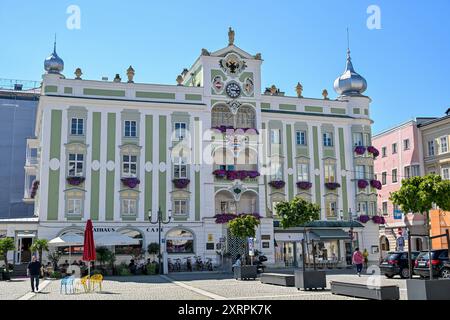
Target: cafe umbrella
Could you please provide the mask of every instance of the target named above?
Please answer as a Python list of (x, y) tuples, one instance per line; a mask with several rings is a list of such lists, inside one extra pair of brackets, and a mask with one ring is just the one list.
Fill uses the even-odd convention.
[(55, 238), (49, 241), (49, 245), (52, 246), (59, 247), (63, 247), (68, 246), (69, 250), (69, 263), (71, 263), (71, 247), (75, 246), (79, 246), (83, 245), (83, 238), (81, 235), (75, 234), (69, 233), (71, 234), (65, 234)]
[[(88, 263), (88, 276), (90, 276), (90, 262), (96, 260), (96, 253), (94, 239), (93, 231), (93, 227), (91, 219), (87, 219), (86, 227), (84, 233), (84, 242), (83, 257), (83, 261), (87, 261)], [(90, 288), (90, 283), (89, 286)]]

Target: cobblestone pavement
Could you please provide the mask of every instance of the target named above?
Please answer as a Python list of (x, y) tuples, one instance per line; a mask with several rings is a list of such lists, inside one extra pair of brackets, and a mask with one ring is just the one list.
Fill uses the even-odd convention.
[[(273, 299), (288, 300), (347, 300), (355, 298), (331, 295), (329, 281), (348, 281), (357, 283), (399, 285), (401, 298), (406, 300), (406, 281), (399, 278), (387, 279), (383, 276), (373, 276), (365, 275), (358, 277), (350, 270), (341, 270), (327, 273), (328, 290), (320, 291), (300, 291), (295, 288), (261, 284), (259, 280), (253, 281), (240, 281), (233, 279), (231, 274), (202, 272), (198, 273), (175, 273), (168, 276), (142, 276), (120, 277), (108, 277), (104, 280), (102, 293), (97, 291), (90, 293), (60, 294), (60, 281), (56, 280), (51, 281), (40, 293), (28, 297), (34, 300), (107, 300), (113, 299), (130, 300), (182, 300), (186, 299), (199, 300), (210, 299), (255, 300), (262, 299), (269, 300)], [(15, 279), (9, 282), (0, 281), (0, 300), (11, 299), (19, 299), (29, 292), (29, 279)], [(292, 270), (279, 270), (283, 273), (292, 273)]]

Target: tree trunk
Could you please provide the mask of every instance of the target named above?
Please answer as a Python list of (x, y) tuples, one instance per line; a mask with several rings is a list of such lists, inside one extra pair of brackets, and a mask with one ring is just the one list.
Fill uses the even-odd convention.
[(426, 219), (427, 225), (428, 244), (429, 268), (430, 276), (430, 280), (434, 279), (433, 278), (433, 270), (431, 253), (432, 247), (431, 232), (430, 217), (430, 213), (428, 209), (427, 212), (427, 221)]
[(5, 271), (8, 272), (9, 272), (9, 268), (8, 264), (7, 253), (5, 253), (4, 257)]

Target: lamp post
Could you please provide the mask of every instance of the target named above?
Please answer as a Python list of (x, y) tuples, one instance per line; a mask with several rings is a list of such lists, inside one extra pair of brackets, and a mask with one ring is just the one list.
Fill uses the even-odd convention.
[(159, 246), (158, 251), (159, 249), (158, 260), (158, 264), (159, 268), (158, 270), (159, 274), (162, 274), (161, 254), (161, 230), (162, 224), (166, 224), (170, 223), (172, 217), (171, 214), (171, 210), (169, 210), (169, 214), (168, 219), (167, 221), (163, 221), (162, 212), (160, 206), (157, 213), (157, 221), (153, 222), (152, 221), (152, 211), (153, 210), (149, 209), (148, 214), (148, 218), (150, 223), (153, 224), (158, 224), (158, 229), (159, 243), (158, 241)]

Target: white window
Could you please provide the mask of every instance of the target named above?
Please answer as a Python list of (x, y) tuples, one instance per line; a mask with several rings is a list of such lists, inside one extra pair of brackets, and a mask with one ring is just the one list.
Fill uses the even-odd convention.
[(382, 211), (383, 215), (388, 215), (388, 203), (389, 202), (385, 201), (383, 202), (382, 203)]
[(368, 212), (367, 207), (367, 203), (365, 202), (358, 202), (357, 209), (359, 213), (363, 215), (367, 215)]
[(366, 173), (366, 179), (373, 179), (374, 175), (374, 167), (372, 165), (368, 165), (370, 166), (367, 166), (367, 170), (368, 169)]
[(296, 131), (296, 143), (297, 145), (301, 145), (305, 146), (307, 144), (306, 141), (306, 131)]
[(329, 201), (331, 202), (327, 202), (326, 211), (326, 215), (329, 219), (331, 217), (336, 217), (337, 215), (337, 202), (335, 201)]
[(280, 130), (278, 129), (271, 129), (270, 134), (270, 140), (272, 144), (279, 144), (281, 143), (280, 134)]
[(122, 215), (125, 216), (135, 216), (137, 211), (136, 207), (137, 205), (137, 201), (134, 199), (122, 199)]
[(410, 141), (409, 139), (405, 139), (404, 141), (403, 139), (403, 144), (404, 150), (409, 150), (410, 148)]
[(82, 118), (72, 118), (71, 121), (71, 135), (83, 135), (84, 133), (84, 119)]
[(67, 214), (70, 215), (77, 215), (77, 216), (81, 215), (82, 211), (82, 200), (80, 199), (68, 199), (67, 202)]
[(304, 163), (298, 163), (297, 166), (297, 176), (298, 174), (297, 180), (300, 181), (305, 181), (305, 182), (309, 181), (309, 165)]
[(353, 133), (353, 145), (356, 146), (363, 146), (364, 142), (363, 141), (363, 134), (361, 133)]
[(412, 165), (411, 168), (411, 175), (412, 177), (419, 176), (420, 176), (420, 166), (418, 165)]
[(180, 122), (178, 122), (174, 124), (175, 134), (175, 139), (178, 141), (183, 140), (186, 136), (186, 123)]
[(125, 120), (125, 131), (124, 133), (125, 137), (134, 137), (138, 136), (136, 134), (136, 121)]
[(392, 146), (392, 154), (396, 154), (397, 152), (397, 143), (393, 143)]
[(398, 170), (396, 169), (392, 169), (392, 183), (397, 183), (398, 181)]
[(277, 201), (273, 201), (272, 204), (272, 213), (274, 216), (278, 215), (276, 209), (276, 205), (281, 202)]
[(125, 177), (136, 177), (137, 175), (137, 156), (135, 155), (128, 155), (128, 154), (122, 156), (122, 176)]
[(371, 135), (368, 133), (364, 133), (364, 145), (366, 146), (370, 146), (371, 144)]
[(176, 179), (187, 178), (187, 171), (186, 158), (182, 157), (174, 157), (174, 178)]
[(440, 140), (440, 153), (444, 153), (448, 152), (448, 141), (447, 137), (441, 137)]
[(329, 147), (333, 146), (333, 134), (330, 132), (326, 132), (324, 133), (323, 134), (323, 145)]
[(368, 214), (371, 215), (375, 215), (376, 213), (376, 202), (371, 201), (370, 203), (369, 201), (369, 207)]
[(382, 172), (382, 185), (386, 185), (387, 183), (387, 172)]
[(365, 172), (364, 168), (365, 169), (363, 165), (358, 165), (356, 166), (355, 167), (355, 178), (359, 180), (360, 179), (364, 179), (365, 177)]
[(429, 156), (433, 156), (435, 153), (435, 151), (434, 140), (430, 140), (429, 142), (428, 140), (428, 154)]
[(331, 165), (329, 164), (324, 166), (325, 172), (325, 182), (328, 183), (336, 182), (336, 170), (335, 165)]
[(283, 180), (283, 175), (282, 168), (281, 164), (276, 162), (272, 162), (271, 165), (270, 169), (271, 179), (274, 180)]
[(187, 210), (187, 200), (174, 200), (174, 204), (173, 210), (174, 216), (185, 215), (187, 215), (188, 211)]
[(386, 157), (387, 155), (387, 148), (386, 147), (382, 147), (382, 157)]
[(404, 177), (406, 178), (410, 178), (411, 176), (411, 168), (410, 166), (406, 166), (404, 169)]
[(221, 201), (220, 204), (220, 208), (221, 212), (219, 213), (231, 213), (236, 214), (237, 210), (236, 206), (236, 202), (234, 201)]
[(442, 168), (442, 179), (446, 180), (450, 180), (450, 168)]
[(68, 172), (68, 176), (71, 177), (79, 177), (83, 176), (83, 172), (84, 156), (83, 154), (69, 154)]

